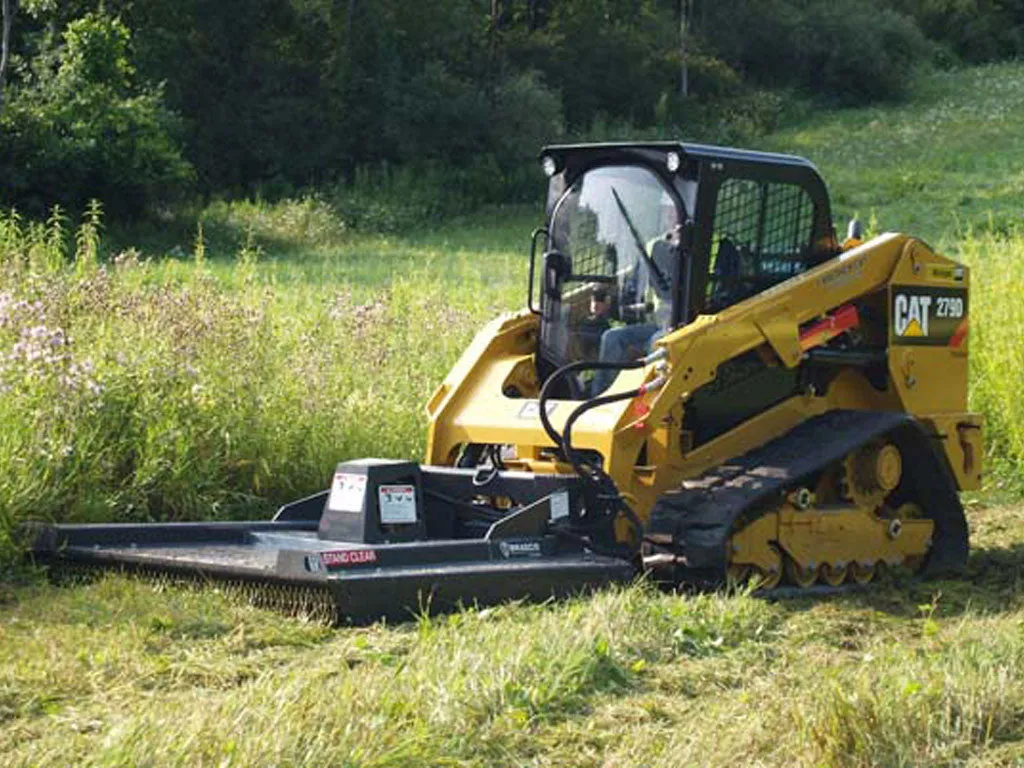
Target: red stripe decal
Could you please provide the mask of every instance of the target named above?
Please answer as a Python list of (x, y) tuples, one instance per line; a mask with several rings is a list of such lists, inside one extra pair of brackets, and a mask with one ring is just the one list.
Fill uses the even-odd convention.
[(951, 338), (950, 337), (949, 347), (954, 348), (958, 348), (962, 346), (968, 334), (969, 326), (967, 318), (965, 318), (959, 325)]

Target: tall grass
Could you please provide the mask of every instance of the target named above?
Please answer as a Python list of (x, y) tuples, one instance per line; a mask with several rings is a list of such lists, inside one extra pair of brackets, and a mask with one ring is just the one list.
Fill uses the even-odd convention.
[[(267, 514), (273, 506), (322, 488), (335, 462), (353, 456), (415, 457), (421, 453), (424, 422), (422, 403), (478, 327), (498, 310), (517, 304), (517, 261), (481, 255), (450, 264), (459, 277), (446, 280), (439, 263), (388, 265), (389, 242), (377, 239), (348, 242), (354, 270), (344, 261), (326, 280), (344, 274), (357, 281), (325, 284), (314, 278), (281, 282), (280, 263), (265, 263), (260, 239), (301, 224), (319, 242), (330, 217), (309, 202), (268, 215), (262, 208), (229, 210), (248, 231), (232, 263), (210, 262), (201, 228), (192, 246), (191, 262), (144, 261), (132, 250), (101, 261), (101, 212), (94, 207), (74, 233), (58, 210), (45, 224), (24, 222), (13, 213), (0, 217), (0, 528), (2, 558), (13, 559), (12, 535), (19, 522), (29, 518), (82, 521), (211, 519)], [(971, 404), (986, 416), (994, 488), (1012, 494), (1023, 490), (1017, 468), (1024, 459), (1024, 406), (1019, 396), (1024, 360), (1019, 334), (1024, 325), (1024, 305), (1015, 298), (1024, 288), (1024, 232), (998, 233), (965, 234), (959, 255), (973, 266)]]
[(476, 283), (486, 278), (486, 268), (455, 286), (421, 266), (385, 278), (369, 298), (350, 284), (276, 283), (276, 270), (260, 264), (261, 250), (253, 241), (242, 247), (231, 269), (209, 269), (201, 239), (191, 266), (142, 261), (135, 252), (122, 253), (107, 264), (98, 262), (99, 213), (95, 213), (78, 229), (74, 246), (60, 216), (46, 226), (23, 223), (13, 213), (0, 219), (0, 533), (7, 539), (18, 522), (28, 518), (87, 521), (215, 518), (266, 513), (272, 506), (322, 488), (335, 462), (357, 455), (407, 457), (421, 454), (424, 421), (422, 403), (481, 323), (497, 310), (493, 297)]
[(1005, 234), (966, 232), (961, 241), (959, 259), (972, 266), (970, 303), (971, 407), (984, 415), (991, 489), (1019, 497), (1024, 489), (1024, 478), (1020, 470), (1024, 461), (1024, 333), (1024, 229), (1016, 228)]

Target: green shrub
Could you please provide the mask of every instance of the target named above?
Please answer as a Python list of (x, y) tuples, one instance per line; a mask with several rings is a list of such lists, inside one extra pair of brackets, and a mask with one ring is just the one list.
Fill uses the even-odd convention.
[(511, 169), (534, 160), (543, 145), (554, 142), (559, 139), (564, 131), (563, 109), (560, 96), (544, 85), (538, 72), (528, 71), (509, 78), (500, 84), (494, 95), (491, 116), (491, 134), (506, 167)]
[(879, 2), (855, 0), (810, 0), (803, 2), (784, 0), (750, 3), (740, 0), (727, 0), (712, 5), (708, 15), (709, 36), (720, 55), (753, 82), (775, 87), (793, 84), (840, 103), (853, 103), (904, 96), (912, 83), (915, 70), (928, 62), (933, 50), (913, 20)]
[(0, 191), (0, 200), (12, 204), (16, 201), (30, 213), (43, 214), (54, 203), (80, 210), (88, 199), (99, 198), (115, 215), (136, 215), (152, 203), (177, 197), (192, 180), (192, 169), (183, 158), (175, 139), (178, 127), (175, 116), (163, 106), (159, 89), (140, 87), (135, 81), (129, 30), (122, 22), (101, 13), (91, 13), (68, 24), (63, 33), (61, 46), (55, 51), (55, 67), (39, 66), (28, 83), (11, 91), (10, 100), (0, 120), (0, 176), (6, 180)]
[(894, 7), (917, 20), (922, 30), (932, 39), (944, 46), (951, 56), (967, 62), (982, 62), (1019, 57), (1024, 51), (1024, 2), (1018, 0), (889, 0)]
[(708, 60), (701, 71), (704, 75), (698, 82), (707, 82), (711, 72), (718, 89), (714, 96), (706, 97), (700, 92), (684, 98), (673, 92), (662, 93), (656, 112), (659, 137), (671, 139), (681, 138), (723, 145), (739, 145), (752, 143), (777, 128), (792, 98), (789, 94), (754, 88), (744, 84), (734, 73), (730, 78), (726, 73), (733, 71), (717, 60)]

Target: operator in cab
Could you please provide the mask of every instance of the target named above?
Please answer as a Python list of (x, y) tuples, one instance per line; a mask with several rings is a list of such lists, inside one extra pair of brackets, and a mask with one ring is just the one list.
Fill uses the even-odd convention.
[[(670, 330), (673, 316), (673, 289), (680, 273), (680, 245), (685, 217), (680, 199), (656, 173), (642, 165), (599, 165), (581, 174), (561, 196), (553, 210), (548, 248), (557, 255), (558, 270), (550, 270), (544, 294), (541, 352), (554, 367), (578, 361), (626, 362), (646, 355), (655, 341)], [(591, 398), (607, 391), (619, 373), (615, 370), (598, 370), (567, 378), (571, 398)]]
[[(645, 245), (646, 254), (634, 263), (632, 273), (624, 283), (620, 297), (619, 316), (624, 323), (603, 332), (597, 359), (602, 362), (626, 362), (648, 354), (654, 342), (668, 331), (671, 323), (672, 277), (676, 273), (682, 227), (677, 224), (662, 236)], [(592, 398), (602, 393), (610, 386), (618, 372), (613, 370), (597, 370), (591, 382), (589, 394)], [(671, 216), (676, 209), (663, 210), (663, 215)]]

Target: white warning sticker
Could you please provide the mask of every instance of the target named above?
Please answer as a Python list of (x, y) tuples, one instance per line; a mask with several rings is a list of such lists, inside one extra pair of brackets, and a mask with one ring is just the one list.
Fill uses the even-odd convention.
[(382, 524), (411, 524), (417, 521), (415, 486), (406, 484), (400, 485), (379, 485), (378, 492), (380, 519)]
[(334, 475), (328, 502), (328, 510), (335, 511), (357, 513), (361, 512), (367, 479), (367, 475), (343, 473), (339, 472)]
[(565, 490), (559, 490), (552, 494), (550, 498), (550, 521), (557, 521), (569, 517), (570, 512), (569, 503), (569, 493)]

